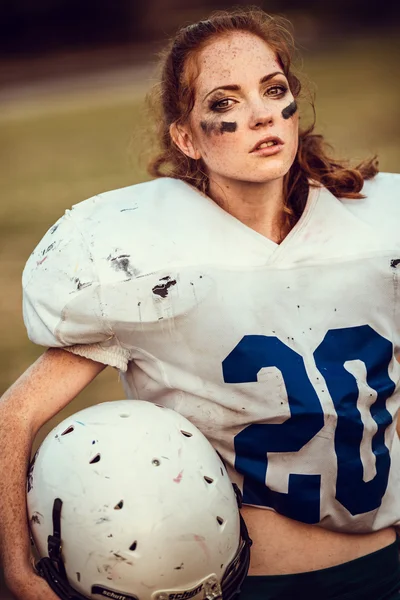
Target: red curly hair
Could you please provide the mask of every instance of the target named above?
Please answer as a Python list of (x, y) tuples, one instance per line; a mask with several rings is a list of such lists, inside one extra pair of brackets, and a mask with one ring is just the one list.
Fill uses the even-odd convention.
[[(209, 19), (180, 29), (162, 56), (161, 65), (161, 81), (152, 98), (153, 107), (157, 112), (157, 137), (161, 146), (159, 154), (149, 163), (148, 170), (151, 175), (157, 177), (167, 176), (180, 179), (196, 187), (204, 193), (208, 193), (208, 178), (201, 160), (197, 161), (184, 155), (171, 139), (170, 128), (172, 123), (182, 124), (186, 122), (194, 105), (195, 95), (195, 57), (217, 37), (239, 31), (253, 34), (264, 40), (275, 53), (286, 76), (293, 96), (298, 99), (301, 91), (301, 82), (291, 69), (295, 49), (288, 21), (284, 18), (269, 15), (259, 8), (251, 7), (213, 13)], [(311, 99), (314, 116), (314, 122), (306, 130), (300, 130), (298, 150), (292, 166), (284, 178), (284, 211), (286, 215), (286, 226), (291, 228), (302, 214), (307, 198), (310, 181), (324, 185), (335, 197), (357, 199), (364, 197), (360, 194), (364, 180), (374, 177), (378, 171), (376, 157), (365, 161), (351, 169), (347, 162), (333, 160), (327, 153), (327, 145), (323, 136), (314, 134), (315, 119), (314, 103)]]

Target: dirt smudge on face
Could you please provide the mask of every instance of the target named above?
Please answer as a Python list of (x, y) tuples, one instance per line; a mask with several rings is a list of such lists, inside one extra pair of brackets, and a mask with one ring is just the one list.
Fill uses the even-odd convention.
[(211, 135), (211, 133), (215, 131), (216, 125), (214, 122), (201, 121), (200, 124), (200, 126), (203, 132), (207, 135)]

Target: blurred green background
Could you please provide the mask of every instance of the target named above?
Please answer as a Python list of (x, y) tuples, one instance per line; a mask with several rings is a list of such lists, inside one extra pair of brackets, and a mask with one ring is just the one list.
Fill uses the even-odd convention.
[[(195, 2), (190, 10), (178, 1), (150, 1), (140, 10), (134, 2), (103, 3), (109, 11), (103, 20), (97, 15), (90, 34), (85, 36), (86, 12), (75, 2), (36, 2), (35, 7), (21, 0), (7, 6), (8, 34), (0, 40), (0, 287), (1, 291), (0, 394), (44, 351), (27, 340), (21, 313), (21, 273), (28, 256), (49, 226), (71, 205), (102, 191), (133, 184), (146, 178), (146, 157), (153, 144), (144, 133), (151, 120), (145, 109), (145, 95), (153, 83), (155, 54), (169, 34), (178, 26), (206, 16), (211, 9), (222, 8), (227, 3)], [(303, 60), (299, 65), (300, 72), (310, 80), (316, 93), (317, 128), (334, 147), (337, 156), (351, 158), (353, 162), (378, 153), (382, 171), (400, 172), (400, 79), (398, 75), (399, 39), (398, 9), (389, 15), (372, 2), (376, 15), (359, 2), (338, 3), (335, 11), (317, 9), (321, 2), (289, 2), (258, 3), (271, 13), (278, 10), (293, 21)], [(88, 404), (123, 397), (116, 370), (107, 369), (80, 396), (41, 431), (37, 443), (61, 419)], [(2, 583), (0, 587), (0, 600), (9, 598)], [(93, 4), (92, 15), (99, 10)]]

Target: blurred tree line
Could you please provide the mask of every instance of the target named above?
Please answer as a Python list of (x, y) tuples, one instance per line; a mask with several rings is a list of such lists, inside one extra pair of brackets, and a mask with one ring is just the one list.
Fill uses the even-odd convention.
[[(72, 47), (81, 48), (130, 43), (144, 43), (166, 37), (179, 26), (204, 17), (213, 10), (231, 7), (236, 2), (227, 0), (135, 0), (52, 0), (1, 0), (0, 56), (6, 57), (57, 51)], [(376, 0), (337, 0), (333, 2), (317, 0), (262, 0), (257, 2), (244, 0), (239, 5), (256, 4), (268, 12), (309, 19), (316, 23), (322, 23), (324, 33), (335, 33), (339, 30), (347, 35), (364, 28), (381, 30), (399, 24), (400, 2), (380, 2)]]

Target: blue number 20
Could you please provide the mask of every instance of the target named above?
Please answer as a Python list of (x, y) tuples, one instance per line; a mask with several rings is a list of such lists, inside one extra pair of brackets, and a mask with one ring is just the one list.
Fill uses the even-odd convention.
[[(353, 516), (379, 508), (387, 487), (390, 465), (390, 455), (384, 441), (385, 431), (393, 420), (386, 408), (386, 400), (393, 394), (395, 386), (388, 374), (388, 368), (393, 356), (392, 344), (367, 325), (356, 327), (330, 330), (314, 353), (315, 364), (325, 380), (337, 413), (337, 423), (334, 445), (337, 458), (336, 498)], [(287, 390), (290, 417), (282, 424), (254, 424), (247, 427), (235, 437), (235, 469), (244, 475), (243, 488), (243, 500), (249, 504), (267, 506), (288, 517), (308, 523), (317, 523), (320, 519), (320, 475), (299, 474), (289, 473), (287, 494), (272, 490), (265, 484), (269, 452), (297, 452), (323, 428), (324, 422), (323, 410), (317, 395), (309, 379), (301, 356), (275, 337), (248, 335), (243, 338), (223, 362), (223, 376), (226, 383), (236, 383), (256, 382), (258, 372), (265, 367), (275, 367), (280, 370)], [(365, 364), (367, 374), (366, 383), (378, 395), (369, 410), (378, 427), (372, 439), (372, 451), (376, 458), (376, 476), (368, 482), (364, 481), (360, 450), (364, 428), (357, 405), (359, 392), (356, 380), (345, 368), (345, 362), (358, 359)]]

